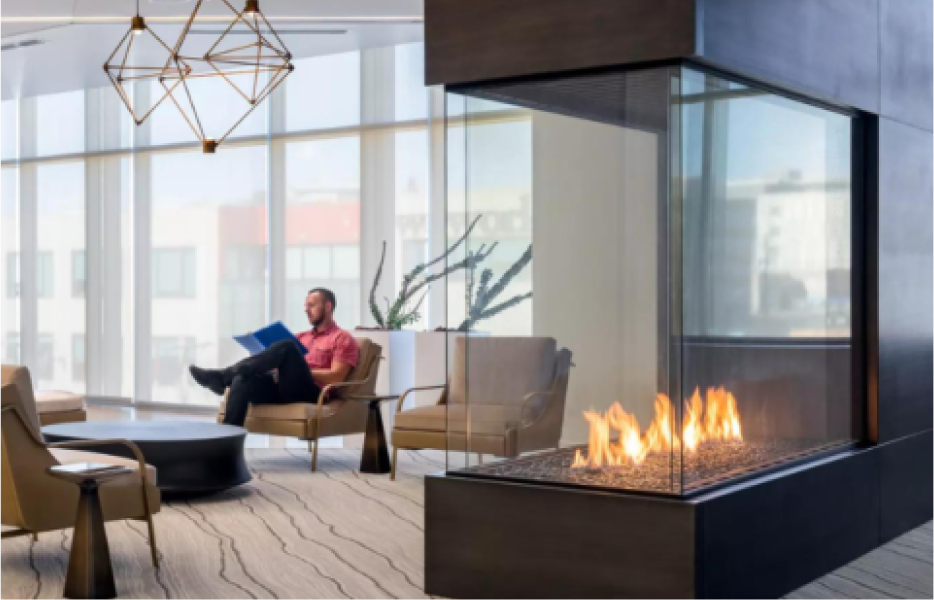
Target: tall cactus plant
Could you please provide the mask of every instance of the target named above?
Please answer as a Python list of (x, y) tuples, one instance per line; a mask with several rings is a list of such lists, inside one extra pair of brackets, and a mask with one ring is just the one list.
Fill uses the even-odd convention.
[[(429, 273), (428, 269), (449, 257), (468, 237), (482, 216), (478, 215), (466, 229), (462, 236), (443, 253), (429, 262), (417, 265), (403, 277), (401, 290), (392, 303), (388, 297), (384, 297), (385, 311), (378, 304), (376, 298), (377, 289), (381, 280), (386, 254), (386, 241), (383, 242), (381, 257), (369, 295), (369, 310), (376, 324), (380, 329), (397, 330), (421, 320), (420, 309), (428, 291), (428, 287), (434, 282), (462, 269), (466, 269), (472, 272), (495, 248), (495, 243), (488, 248), (484, 244), (475, 252), (468, 252), (463, 259), (448, 265), (442, 270), (436, 273)], [(412, 303), (417, 296), (417, 302)]]

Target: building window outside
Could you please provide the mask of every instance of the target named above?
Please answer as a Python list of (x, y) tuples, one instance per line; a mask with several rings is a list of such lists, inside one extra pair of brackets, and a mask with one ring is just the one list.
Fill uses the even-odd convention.
[(183, 373), (187, 373), (187, 367), (195, 362), (197, 342), (195, 337), (185, 336), (176, 337), (152, 337), (153, 383), (157, 385), (174, 386), (178, 384)]
[(308, 291), (316, 287), (325, 287), (334, 292), (338, 301), (338, 310), (334, 318), (341, 318), (347, 326), (356, 326), (350, 323), (359, 311), (359, 290), (360, 262), (359, 245), (340, 245), (324, 246), (310, 245), (288, 247), (286, 255), (286, 271), (289, 312), (288, 317), (290, 323), (303, 324), (307, 321), (304, 312), (304, 300)]
[(152, 252), (152, 297), (157, 298), (196, 298), (197, 290), (197, 279), (196, 248), (155, 248)]
[[(38, 276), (37, 281), (37, 297), (42, 298), (52, 298), (54, 294), (54, 254), (49, 251), (38, 252), (37, 259)], [(7, 266), (6, 293), (7, 298), (18, 298), (21, 294), (20, 259), (19, 253), (13, 252), (6, 255)]]
[(7, 298), (17, 298), (20, 294), (20, 272), (19, 253), (11, 252), (6, 255), (7, 268), (6, 271), (7, 278), (6, 283), (6, 294)]
[(86, 283), (87, 279), (86, 264), (86, 252), (83, 250), (74, 250), (72, 253), (72, 274), (71, 285), (73, 298), (84, 298), (86, 294)]
[(43, 251), (38, 253), (38, 267), (37, 294), (39, 298), (50, 298), (54, 297), (54, 254), (50, 251)]
[(86, 379), (86, 337), (83, 333), (72, 334), (72, 379), (77, 382), (84, 382)]
[(54, 335), (47, 333), (40, 333), (38, 339), (38, 348), (37, 367), (35, 377), (37, 381), (51, 381), (54, 377)]
[(6, 360), (13, 364), (21, 364), (20, 345), (20, 336), (19, 332), (8, 332), (5, 341), (6, 348), (5, 349), (5, 360)]

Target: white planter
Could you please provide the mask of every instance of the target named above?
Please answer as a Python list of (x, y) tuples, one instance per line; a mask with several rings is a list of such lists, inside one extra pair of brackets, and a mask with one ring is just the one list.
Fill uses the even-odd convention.
[(414, 385), (413, 371), (415, 340), (416, 332), (404, 330), (393, 331), (379, 330), (372, 331), (357, 331), (355, 335), (368, 338), (382, 347), (383, 360), (380, 365), (376, 386), (376, 393), (381, 395), (400, 394)]

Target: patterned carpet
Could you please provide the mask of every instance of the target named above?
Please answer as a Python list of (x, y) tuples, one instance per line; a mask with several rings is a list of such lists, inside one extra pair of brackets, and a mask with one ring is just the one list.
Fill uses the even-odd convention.
[[(423, 598), (423, 475), (443, 469), (443, 452), (400, 452), (399, 472), (394, 483), (385, 475), (359, 474), (359, 450), (324, 449), (319, 457), (319, 473), (309, 472), (310, 455), (302, 450), (247, 450), (254, 478), (250, 483), (221, 494), (184, 501), (168, 501), (156, 518), (156, 535), (163, 562), (158, 573), (151, 568), (144, 523), (124, 521), (106, 525), (120, 598)], [(61, 598), (71, 531), (42, 534), (37, 543), (24, 536), (2, 542), (2, 597), (7, 598)]]

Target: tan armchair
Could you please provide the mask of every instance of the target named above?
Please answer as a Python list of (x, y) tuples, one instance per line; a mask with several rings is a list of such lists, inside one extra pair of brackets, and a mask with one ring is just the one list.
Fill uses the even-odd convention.
[[(60, 464), (91, 462), (113, 464), (130, 468), (133, 472), (104, 482), (99, 490), (104, 521), (130, 519), (144, 520), (148, 523), (152, 563), (158, 569), (158, 560), (152, 515), (160, 510), (160, 492), (156, 485), (156, 470), (145, 462), (137, 446), (128, 440), (77, 441), (48, 444), (43, 439), (29, 372), (25, 367), (2, 365), (2, 525), (18, 528), (3, 532), (3, 538), (40, 533), (74, 527), (80, 493), (77, 486), (47, 473), (47, 468)], [(116, 444), (128, 445), (135, 456), (133, 460), (77, 449)]]
[[(447, 385), (430, 386), (406, 391), (399, 400), (392, 433), (392, 476), (394, 480), (398, 449), (439, 449), (514, 457), (522, 453), (559, 447), (572, 353), (567, 349), (557, 350), (554, 338), (526, 337), (473, 337), (469, 339), (462, 337), (455, 341), (452, 372)], [(402, 410), (405, 399), (410, 393), (428, 389), (443, 389), (437, 405)]]
[[(372, 396), (374, 392), (382, 350), (381, 346), (366, 338), (356, 338), (360, 351), (358, 363), (348, 375), (346, 381), (325, 386), (317, 398), (305, 403), (250, 405), (244, 425), (248, 432), (299, 438), (308, 441), (312, 455), (311, 470), (316, 471), (319, 439), (327, 437), (365, 433), (368, 410), (366, 402), (351, 401), (351, 397)], [(229, 388), (222, 403), (217, 420), (223, 422)], [(324, 400), (330, 396), (331, 400), (325, 404)]]

